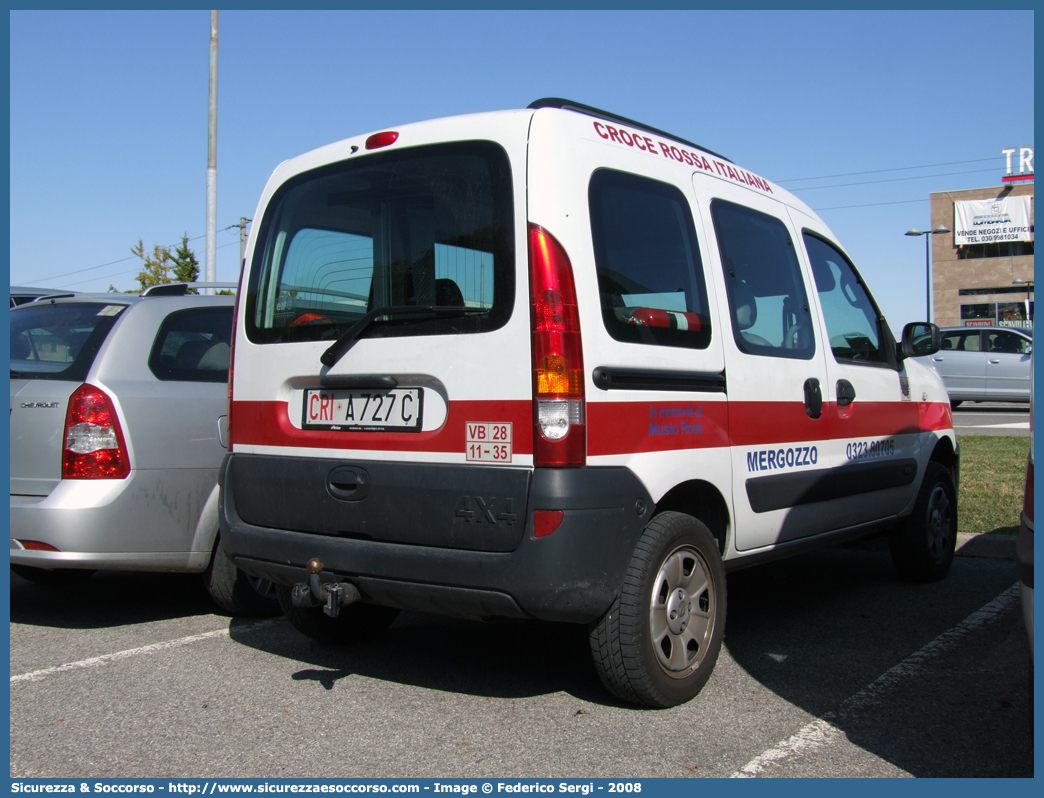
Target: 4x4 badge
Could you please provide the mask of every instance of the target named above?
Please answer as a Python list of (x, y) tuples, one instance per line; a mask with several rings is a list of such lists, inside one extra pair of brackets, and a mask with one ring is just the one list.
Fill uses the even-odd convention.
[(498, 499), (494, 497), (484, 498), (486, 497), (463, 495), (459, 501), (455, 513), (456, 517), (464, 518), (467, 523), (480, 523), (487, 522), (495, 525), (502, 521), (512, 526), (516, 519), (516, 515), (513, 511), (513, 499), (509, 498), (501, 499), (498, 513), (497, 508)]

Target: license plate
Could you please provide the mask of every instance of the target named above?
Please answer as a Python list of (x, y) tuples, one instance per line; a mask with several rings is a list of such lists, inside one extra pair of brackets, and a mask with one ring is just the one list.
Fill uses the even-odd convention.
[(422, 425), (422, 388), (396, 388), (388, 391), (365, 390), (306, 389), (304, 396), (303, 428), (352, 431), (420, 432)]

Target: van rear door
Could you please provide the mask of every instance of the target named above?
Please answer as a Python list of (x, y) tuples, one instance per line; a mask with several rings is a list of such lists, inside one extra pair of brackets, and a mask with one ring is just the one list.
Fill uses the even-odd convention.
[[(485, 123), (444, 120), (400, 129), (397, 143), (372, 153), (346, 142), (333, 147), (327, 164), (305, 155), (285, 168), (298, 173), (273, 177), (274, 191), (267, 194), (240, 303), (232, 385), (231, 446), (235, 458), (230, 473), (235, 492), (252, 496), (240, 506), (244, 521), (281, 528), (415, 544), (495, 550), (513, 550), (522, 534), (528, 475), (516, 472), (532, 465), (532, 402), (527, 285), (525, 277), (525, 225), (515, 208), (524, 208), (524, 166), (525, 128), (519, 115), (491, 115)], [(459, 141), (462, 124), (472, 133), (497, 134), (490, 139)], [(296, 496), (291, 504), (280, 493), (292, 473)], [(496, 473), (467, 476), (463, 470), (483, 468)]]

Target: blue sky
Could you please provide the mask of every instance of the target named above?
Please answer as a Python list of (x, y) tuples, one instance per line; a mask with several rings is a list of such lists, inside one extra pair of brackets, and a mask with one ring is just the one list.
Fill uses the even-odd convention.
[[(894, 329), (924, 316), (924, 239), (903, 236), (911, 226), (925, 229), (931, 192), (1000, 185), (1006, 147), (1034, 144), (1033, 12), (715, 12), (703, 11), (465, 12), (224, 12), (219, 15), (218, 280), (238, 278), (238, 229), (222, 230), (254, 215), (260, 191), (280, 161), (347, 136), (440, 116), (521, 107), (542, 96), (565, 97), (618, 113), (699, 143), (792, 190), (819, 212), (863, 272)], [(82, 290), (131, 289), (137, 268), (131, 245), (175, 244), (187, 232), (201, 263), (205, 252), (209, 11), (91, 12), (10, 12), (10, 283)]]

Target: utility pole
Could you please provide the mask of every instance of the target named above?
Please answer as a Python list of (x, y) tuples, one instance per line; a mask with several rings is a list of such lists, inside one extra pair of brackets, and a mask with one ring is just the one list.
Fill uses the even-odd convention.
[(248, 223), (253, 221), (244, 217), (240, 217), (238, 228), (240, 229), (239, 240), (240, 238), (240, 265), (242, 270), (245, 254), (247, 238), (246, 228)]
[[(207, 171), (206, 245), (205, 264), (206, 282), (216, 282), (216, 205), (217, 183), (216, 150), (217, 128), (217, 68), (218, 46), (218, 10), (211, 10), (211, 17), (209, 84), (208, 166)], [(206, 294), (214, 294), (214, 289), (205, 289)]]

